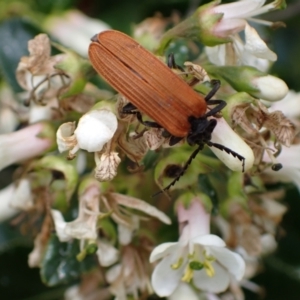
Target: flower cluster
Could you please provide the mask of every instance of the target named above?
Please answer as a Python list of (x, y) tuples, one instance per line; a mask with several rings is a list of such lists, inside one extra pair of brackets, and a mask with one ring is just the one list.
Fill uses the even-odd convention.
[[(261, 256), (276, 250), (277, 243), (274, 237), (278, 226), (287, 209), (281, 202), (285, 190), (267, 191), (266, 184), (272, 182), (292, 182), (300, 189), (297, 135), (300, 126), (298, 105), (299, 95), (289, 90), (284, 81), (268, 73), (272, 62), (278, 57), (250, 24), (255, 23), (269, 26), (282, 25), (252, 18), (272, 10), (285, 8), (284, 0), (277, 0), (267, 4), (262, 0), (241, 0), (223, 5), (219, 0), (199, 7), (193, 15), (164, 32), (170, 20), (157, 15), (134, 27), (134, 36), (149, 49), (157, 48), (157, 53), (163, 53), (177, 38), (196, 39), (205, 46), (195, 62), (186, 61), (183, 68), (173, 64), (173, 72), (199, 93), (208, 94), (214, 78), (223, 82), (217, 95), (226, 101), (226, 107), (208, 119), (216, 125), (203, 152), (196, 155), (183, 138), (173, 146), (171, 135), (163, 128), (146, 126), (153, 123), (136, 107), (128, 114), (122, 109), (131, 102), (123, 95), (115, 95), (91, 82), (94, 75), (91, 64), (86, 58), (88, 44), (85, 33), (92, 35), (110, 27), (106, 24), (90, 19), (75, 11), (68, 12), (63, 18), (56, 17), (45, 20), (44, 29), (64, 45), (51, 42), (47, 34), (40, 34), (28, 42), (29, 56), (22, 57), (16, 71), (16, 78), (24, 91), (19, 96), (24, 102), (0, 100), (0, 170), (14, 164), (18, 166), (14, 182), (0, 191), (0, 221), (12, 219), (23, 231), (32, 235), (35, 244), (28, 260), (30, 267), (40, 267), (44, 282), (50, 285), (74, 283), (74, 279), (80, 279), (79, 283), (66, 291), (64, 299), (110, 299), (111, 295), (118, 299), (144, 299), (152, 294), (171, 299), (228, 299), (243, 299), (242, 287), (255, 286), (250, 280), (258, 272)], [(168, 186), (175, 201), (167, 201), (163, 192), (158, 198), (149, 199), (157, 185), (161, 188)], [(78, 32), (84, 26), (86, 31), (78, 33), (79, 40), (66, 39), (75, 27)], [(49, 276), (49, 265), (58, 261), (57, 269)], [(6, 87), (0, 94), (13, 98)], [(61, 53), (51, 56), (51, 47), (56, 49)], [(19, 124), (27, 124), (23, 128), (13, 132)], [(207, 112), (212, 109), (214, 105), (208, 105)]]

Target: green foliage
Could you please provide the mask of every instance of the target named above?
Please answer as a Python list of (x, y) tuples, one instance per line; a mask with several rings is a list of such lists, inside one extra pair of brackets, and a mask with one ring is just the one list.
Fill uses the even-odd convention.
[(1, 43), (0, 52), (0, 71), (5, 80), (9, 83), (15, 93), (23, 91), (17, 82), (15, 72), (21, 57), (28, 55), (28, 40), (32, 39), (37, 34), (41, 33), (40, 29), (34, 26), (32, 22), (22, 18), (12, 18), (0, 23), (0, 39)]
[(80, 251), (79, 244), (79, 240), (74, 240), (70, 242), (64, 243), (59, 242), (57, 236), (53, 234), (50, 239), (42, 262), (41, 271), (41, 276), (44, 283), (49, 286), (54, 286), (60, 284), (70, 283), (75, 280), (79, 279), (80, 275), (90, 270), (95, 267), (95, 263), (92, 256), (87, 256), (84, 260), (79, 262), (76, 257)]

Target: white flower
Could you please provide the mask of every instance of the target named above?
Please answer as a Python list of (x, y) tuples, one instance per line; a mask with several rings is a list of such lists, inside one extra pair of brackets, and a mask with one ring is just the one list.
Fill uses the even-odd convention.
[[(289, 147), (282, 146), (282, 148), (279, 156), (276, 158), (277, 162), (282, 164), (282, 168), (278, 171), (274, 171), (270, 168), (266, 169), (263, 174), (267, 175), (269, 179), (270, 179), (274, 182), (282, 182), (286, 183), (289, 182), (293, 182), (297, 187), (300, 191), (300, 161), (299, 157), (300, 149), (300, 145), (298, 144), (296, 145), (292, 145)], [(270, 158), (265, 154), (264, 159), (265, 161), (270, 162)]]
[[(271, 26), (273, 23), (251, 18), (254, 16), (259, 15), (284, 6), (284, 1), (274, 1), (264, 6), (265, 0), (242, 0), (231, 3), (214, 6), (208, 9), (205, 13), (209, 14), (222, 16), (212, 28), (213, 34), (218, 37), (231, 39), (232, 44), (228, 44), (218, 45), (214, 47), (206, 47), (205, 49), (209, 59), (213, 63), (217, 65), (247, 65), (255, 67), (262, 71), (266, 71), (270, 65), (270, 61), (277, 61), (277, 55), (267, 47), (266, 43), (261, 39), (256, 30), (249, 25), (247, 20)], [(242, 31), (244, 29), (245, 38), (245, 42), (243, 42), (238, 33)]]
[(300, 93), (290, 90), (287, 94), (282, 100), (275, 102), (269, 107), (269, 111), (272, 112), (279, 110), (280, 111), (288, 118), (297, 119), (300, 115)]
[(228, 44), (224, 44), (213, 47), (204, 47), (207, 55), (211, 63), (221, 66), (228, 65), (245, 65), (252, 66), (256, 68), (261, 71), (267, 71), (270, 66), (270, 61), (277, 61), (277, 55), (267, 47), (266, 43), (260, 38), (256, 30), (247, 24), (246, 23), (245, 30), (245, 42), (243, 42), (239, 35), (235, 34), (231, 36), (232, 43)]
[(103, 147), (113, 136), (117, 128), (117, 119), (115, 115), (109, 110), (105, 109), (100, 109), (96, 110), (93, 110), (83, 115), (80, 119), (77, 127), (74, 133), (77, 139), (78, 144), (80, 148), (88, 151), (89, 152), (96, 152), (101, 151)]
[(78, 124), (75, 130), (75, 122), (68, 122), (61, 125), (58, 130), (56, 135), (57, 139), (58, 148), (60, 152), (63, 152), (69, 150), (69, 158), (71, 159), (75, 157), (75, 154), (80, 148), (88, 151), (89, 152), (97, 152), (101, 151), (105, 144), (111, 140), (116, 130), (118, 125), (116, 116), (110, 110), (106, 109), (95, 109), (88, 112), (81, 117)]
[(49, 134), (49, 138), (43, 137), (48, 130), (53, 130), (45, 123), (36, 123), (25, 128), (12, 133), (0, 135), (0, 170), (14, 163), (29, 159), (42, 154), (47, 150), (51, 148), (53, 142)]
[(56, 14), (51, 16), (47, 19), (44, 25), (45, 29), (61, 43), (66, 46), (76, 51), (83, 56), (87, 58), (88, 47), (90, 43), (90, 38), (97, 33), (111, 28), (105, 23), (99, 20), (90, 18), (78, 11), (74, 10), (69, 10), (64, 15), (60, 16)]
[(89, 240), (96, 240), (97, 236), (97, 221), (100, 214), (99, 207), (99, 199), (100, 193), (98, 184), (92, 184), (80, 195), (79, 200), (79, 210), (77, 219), (73, 221), (69, 222), (65, 222), (63, 217), (60, 211), (53, 209), (51, 211), (55, 226), (58, 237), (61, 242), (69, 241), (74, 238), (82, 241), (81, 246), (84, 246), (83, 243)]
[[(222, 145), (230, 149), (245, 158), (245, 163), (244, 170), (246, 171), (250, 169), (253, 165), (254, 161), (254, 155), (252, 149), (243, 141), (241, 137), (233, 131), (233, 130), (223, 118), (216, 119), (218, 123), (213, 132), (211, 141)], [(225, 151), (220, 150), (212, 146), (211, 149), (220, 160), (229, 168), (234, 171), (242, 171), (243, 167), (243, 162), (238, 159), (231, 154), (229, 154)]]
[(246, 26), (247, 22), (246, 20), (250, 20), (255, 22), (271, 25), (271, 23), (269, 22), (253, 19), (252, 18), (253, 16), (260, 15), (280, 7), (283, 1), (278, 0), (268, 4), (264, 6), (266, 0), (242, 0), (234, 2), (215, 6), (210, 9), (209, 13), (214, 14), (222, 14), (221, 20), (215, 25), (214, 30), (216, 35), (224, 37), (237, 32), (241, 31)]
[(252, 95), (258, 98), (265, 99), (263, 100), (270, 101), (277, 101), (283, 99), (287, 94), (289, 90), (285, 82), (279, 78), (275, 77), (275, 76), (268, 75), (266, 76), (262, 76), (254, 78), (251, 83), (252, 84), (254, 88), (258, 90), (258, 92), (253, 92)]
[(193, 300), (199, 300), (199, 296), (197, 294), (192, 288), (191, 286), (185, 283), (180, 283), (176, 289), (168, 298), (168, 300), (180, 300), (184, 299)]
[(237, 254), (225, 248), (225, 244), (223, 240), (217, 236), (211, 234), (207, 234), (209, 226), (209, 214), (206, 213), (204, 208), (199, 201), (194, 200), (187, 211), (181, 203), (178, 207), (178, 215), (180, 223), (184, 226), (180, 238), (179, 242), (171, 243), (165, 243), (158, 246), (152, 251), (150, 258), (150, 262), (162, 259), (156, 266), (152, 276), (152, 284), (155, 291), (161, 297), (171, 295), (182, 281), (187, 282), (193, 281), (194, 285), (201, 290), (216, 293), (226, 290), (233, 276), (236, 280), (241, 280), (244, 274), (245, 268), (245, 264), (242, 258)]
[(106, 267), (110, 266), (115, 263), (118, 259), (119, 258), (119, 254), (118, 250), (109, 243), (105, 241), (101, 240), (103, 241), (98, 241), (97, 246), (98, 244), (98, 249), (96, 253), (98, 258), (98, 260), (101, 266)]

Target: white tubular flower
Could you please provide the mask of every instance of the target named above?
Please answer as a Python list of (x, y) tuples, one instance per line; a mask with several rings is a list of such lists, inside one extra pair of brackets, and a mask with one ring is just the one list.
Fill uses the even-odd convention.
[(260, 38), (256, 30), (247, 24), (246, 23), (245, 30), (245, 41), (244, 43), (238, 34), (232, 35), (232, 43), (224, 44), (213, 47), (205, 47), (206, 55), (207, 53), (209, 59), (213, 64), (221, 66), (228, 65), (245, 65), (252, 66), (263, 72), (268, 70), (270, 66), (270, 61), (277, 61), (277, 55), (267, 47), (266, 43)]
[[(253, 165), (254, 161), (254, 155), (252, 150), (237, 133), (235, 133), (225, 120), (224, 118), (216, 119), (218, 123), (213, 132), (211, 141), (222, 145), (232, 150), (245, 158), (245, 163), (244, 170), (246, 171), (250, 169)], [(233, 156), (233, 155), (226, 152), (218, 149), (212, 146), (211, 149), (218, 158), (229, 168), (234, 171), (243, 171), (243, 163), (238, 158)]]
[(89, 152), (97, 152), (101, 151), (103, 147), (113, 136), (116, 130), (118, 125), (116, 116), (108, 109), (94, 109), (83, 115), (80, 119), (77, 127), (74, 133), (78, 142), (79, 148), (86, 150)]
[(62, 44), (78, 52), (81, 56), (87, 57), (88, 47), (90, 43), (90, 38), (97, 33), (111, 28), (105, 23), (99, 20), (90, 18), (80, 12), (76, 10), (71, 10), (60, 16), (54, 15), (50, 16), (44, 23), (44, 28)]
[[(300, 93), (290, 90), (286, 96), (281, 100), (273, 103), (272, 104), (269, 108), (269, 111), (272, 112), (277, 111), (277, 110), (282, 112), (287, 118), (292, 118), (293, 120), (299, 117), (300, 115)], [(295, 122), (297, 122), (296, 119)]]
[[(286, 183), (289, 182), (293, 182), (297, 187), (300, 192), (300, 159), (299, 161), (300, 145), (298, 144), (296, 145), (292, 145), (289, 147), (282, 146), (280, 154), (276, 159), (277, 163), (281, 163), (283, 167), (278, 171), (274, 171), (270, 168), (266, 169), (263, 173), (263, 175), (267, 175), (268, 179), (274, 182), (282, 182)], [(266, 153), (264, 156), (264, 161), (271, 162), (269, 157)]]
[(0, 135), (0, 170), (12, 164), (40, 155), (50, 148), (54, 144), (49, 133), (49, 139), (46, 135), (48, 131), (52, 130), (47, 123), (38, 123), (33, 125), (28, 126), (25, 128), (12, 133)]
[(162, 38), (158, 49), (158, 53), (161, 53), (164, 48), (168, 45), (173, 38), (184, 37), (191, 37), (196, 38), (202, 42), (206, 46), (215, 46), (221, 44), (231, 42), (231, 36), (240, 32), (244, 29), (247, 23), (247, 20), (271, 26), (273, 23), (260, 20), (256, 20), (251, 17), (262, 14), (275, 9), (285, 8), (285, 0), (276, 0), (271, 3), (264, 6), (265, 0), (243, 0), (232, 3), (222, 5), (218, 5), (221, 1), (217, 0), (201, 6), (196, 10), (194, 14), (165, 33)]
[(222, 239), (215, 235), (209, 234), (210, 215), (205, 210), (199, 199), (194, 199), (187, 211), (181, 203), (178, 207), (178, 218), (183, 227), (179, 241), (174, 243), (165, 243), (158, 246), (153, 250), (150, 256), (150, 262), (162, 259), (156, 266), (152, 275), (152, 284), (155, 291), (160, 297), (169, 296), (175, 291), (181, 281), (186, 282), (193, 280), (193, 285), (204, 291), (216, 293), (222, 292), (228, 288), (232, 276), (237, 280), (241, 280), (245, 271), (245, 262), (239, 255), (225, 248), (226, 245)]
[(267, 76), (262, 76), (254, 78), (251, 82), (252, 86), (259, 91), (257, 92), (253, 92), (252, 95), (258, 98), (260, 98), (267, 101), (277, 101), (283, 99), (287, 94), (289, 90), (288, 87), (284, 81), (277, 77), (270, 75), (265, 75)]
[[(240, 31), (244, 29), (247, 23), (246, 19), (255, 22), (262, 23), (267, 25), (271, 25), (273, 23), (260, 20), (252, 19), (252, 17), (263, 14), (265, 13), (285, 6), (284, 0), (277, 0), (264, 6), (266, 0), (242, 0), (226, 4), (218, 5), (210, 8), (205, 12), (208, 14), (219, 14), (223, 17), (219, 21), (213, 28), (213, 30), (216, 36), (226, 37), (232, 34)], [(214, 3), (221, 2), (218, 1)]]

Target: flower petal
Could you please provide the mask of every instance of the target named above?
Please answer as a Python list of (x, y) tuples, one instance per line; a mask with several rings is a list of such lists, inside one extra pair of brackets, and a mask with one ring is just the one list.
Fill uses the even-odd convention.
[(177, 287), (180, 282), (186, 264), (184, 263), (177, 269), (172, 269), (171, 266), (174, 262), (173, 254), (164, 258), (155, 268), (152, 274), (151, 280), (154, 291), (161, 297), (163, 297), (171, 295)]
[(190, 285), (183, 282), (181, 282), (176, 289), (168, 299), (169, 300), (180, 300), (184, 299), (193, 300), (198, 300), (199, 298), (197, 294), (194, 290)]
[(224, 241), (219, 237), (215, 235), (209, 234), (207, 235), (203, 235), (196, 237), (190, 240), (195, 244), (199, 244), (205, 246), (206, 246), (225, 247), (226, 245)]
[(241, 280), (245, 272), (245, 263), (242, 257), (238, 254), (231, 251), (226, 248), (212, 247), (209, 248), (211, 254), (217, 258), (218, 262), (224, 266), (232, 275), (234, 275), (237, 280)]
[(154, 248), (150, 255), (149, 261), (152, 263), (155, 261), (164, 257), (175, 250), (178, 245), (178, 243), (176, 242), (168, 242), (170, 243), (165, 243), (161, 244)]
[(226, 4), (219, 5), (213, 8), (214, 13), (224, 13), (224, 17), (222, 17), (228, 19), (231, 18), (246, 18), (255, 15), (255, 10), (256, 10), (262, 6), (266, 1), (267, 0), (245, 0), (241, 1), (238, 1)]
[(212, 265), (215, 271), (215, 273), (213, 277), (209, 277), (206, 273), (204, 269), (203, 269), (199, 271), (194, 271), (194, 279), (193, 281), (196, 287), (204, 291), (206, 291), (216, 293), (222, 292), (226, 290), (228, 286), (230, 281), (230, 277), (228, 272), (222, 267), (216, 263), (212, 263)]
[(96, 253), (97, 254), (100, 265), (104, 267), (107, 267), (115, 263), (118, 259), (119, 253), (117, 249), (110, 244), (104, 241), (98, 241), (98, 249)]
[(267, 47), (266, 43), (262, 40), (255, 29), (247, 24), (245, 28), (245, 42), (246, 40), (245, 47), (245, 51), (249, 52), (255, 55), (256, 57), (266, 59), (273, 61), (277, 61), (277, 55)]
[(55, 229), (60, 242), (66, 242), (71, 240), (72, 238), (72, 237), (65, 233), (65, 228), (67, 223), (65, 222), (63, 217), (60, 211), (53, 209), (51, 211), (52, 217), (54, 221)]

